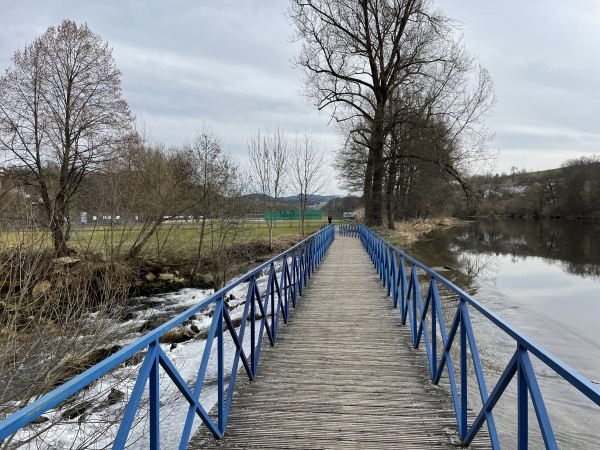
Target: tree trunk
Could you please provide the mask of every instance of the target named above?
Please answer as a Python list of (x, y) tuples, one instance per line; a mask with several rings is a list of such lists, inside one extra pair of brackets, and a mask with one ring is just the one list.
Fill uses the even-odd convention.
[(273, 233), (274, 219), (273, 214), (274, 216), (274, 210), (270, 210), (271, 216), (267, 222), (269, 230), (269, 250), (272, 251), (273, 249)]
[(365, 171), (363, 193), (363, 200), (365, 207), (365, 212), (367, 207), (371, 202), (372, 193), (373, 177), (373, 158), (372, 151), (369, 149), (366, 168)]
[(387, 225), (390, 230), (395, 230), (395, 215), (394, 188), (396, 184), (398, 168), (397, 153), (397, 144), (394, 131), (392, 129), (391, 135), (390, 158), (386, 183), (385, 199), (387, 218)]
[(386, 195), (385, 199), (387, 216), (387, 224), (389, 229), (395, 230), (395, 214), (396, 216), (394, 197), (394, 188), (396, 183), (397, 173), (397, 161), (394, 155), (392, 155), (390, 162), (386, 184)]
[(156, 221), (152, 226), (150, 230), (145, 234), (139, 242), (135, 244), (129, 252), (128, 259), (133, 259), (138, 257), (141, 252), (143, 248), (154, 234), (158, 228), (162, 223), (162, 221)]
[(62, 257), (68, 255), (67, 240), (62, 226), (54, 221), (53, 221), (51, 225), (51, 230), (53, 239), (54, 251), (55, 257)]
[(365, 206), (365, 220), (367, 226), (372, 226), (379, 227), (383, 225), (383, 182), (385, 173), (383, 160), (384, 140), (383, 117), (383, 107), (378, 107), (375, 113), (371, 130), (371, 140), (369, 152), (369, 159), (372, 160), (372, 183), (370, 200), (367, 200)]
[(201, 258), (203, 247), (203, 241), (205, 233), (205, 229), (206, 217), (204, 214), (202, 217), (202, 221), (199, 241), (198, 246), (197, 256), (197, 260), (196, 265), (194, 271), (195, 276), (197, 276), (200, 270)]
[(48, 220), (48, 226), (52, 235), (55, 257), (62, 257), (68, 255), (68, 249), (67, 245), (69, 236), (69, 221), (64, 198), (62, 195), (58, 195), (52, 202), (47, 194), (42, 196)]

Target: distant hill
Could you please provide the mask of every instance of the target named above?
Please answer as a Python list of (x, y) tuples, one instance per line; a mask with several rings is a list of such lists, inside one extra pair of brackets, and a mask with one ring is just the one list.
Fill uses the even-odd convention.
[[(326, 203), (333, 198), (339, 196), (331, 195), (322, 196), (320, 195), (315, 195), (310, 198), (309, 203), (310, 204), (322, 203)], [(299, 204), (299, 198), (296, 196), (287, 196), (280, 199), (282, 203), (295, 204)]]
[[(309, 205), (320, 204), (324, 204), (328, 202), (332, 199), (340, 196), (332, 195), (315, 195), (310, 198)], [(252, 204), (260, 204), (265, 202), (269, 198), (264, 194), (260, 194), (254, 193), (252, 194), (248, 194), (243, 197)], [(287, 196), (279, 199), (279, 203), (292, 206), (296, 206), (299, 204), (299, 200), (297, 196)]]

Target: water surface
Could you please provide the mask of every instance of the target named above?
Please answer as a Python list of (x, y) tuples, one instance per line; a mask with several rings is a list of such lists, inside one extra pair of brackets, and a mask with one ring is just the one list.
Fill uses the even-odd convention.
[[(531, 338), (595, 383), (600, 382), (600, 226), (595, 223), (576, 221), (508, 219), (486, 219), (476, 221), (464, 226), (433, 232), (415, 248), (416, 257), (434, 268), (449, 268), (443, 274)], [(572, 389), (538, 361), (532, 358), (557, 437), (562, 448), (600, 448), (600, 408)], [(488, 390), (492, 389), (498, 376), (515, 349), (514, 342), (484, 319), (474, 314), (473, 321), (484, 364), (487, 368)], [(510, 449), (515, 433), (513, 429), (516, 410), (511, 404), (515, 394), (509, 392), (508, 397), (498, 409), (498, 414), (507, 416), (506, 425), (500, 417), (498, 426), (507, 437)], [(534, 414), (530, 419), (531, 430), (538, 428)], [(534, 438), (531, 447), (535, 448), (542, 443)]]

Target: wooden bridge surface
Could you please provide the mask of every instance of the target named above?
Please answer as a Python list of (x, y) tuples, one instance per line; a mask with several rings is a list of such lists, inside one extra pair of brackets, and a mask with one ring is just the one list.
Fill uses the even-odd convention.
[[(458, 448), (454, 443), (457, 427), (448, 387), (433, 385), (429, 379), (424, 350), (415, 350), (411, 347), (408, 327), (401, 326), (398, 311), (392, 308), (370, 259), (358, 239), (336, 236), (333, 245), (313, 276), (288, 325), (281, 325), (275, 348), (264, 346), (257, 380), (245, 383), (241, 374), (233, 399), (228, 427), (222, 440), (217, 441), (202, 427), (189, 445), (190, 449), (208, 448), (319, 449), (376, 449), (393, 448), (411, 449)], [(476, 441), (470, 448), (487, 448), (488, 444), (479, 445)]]

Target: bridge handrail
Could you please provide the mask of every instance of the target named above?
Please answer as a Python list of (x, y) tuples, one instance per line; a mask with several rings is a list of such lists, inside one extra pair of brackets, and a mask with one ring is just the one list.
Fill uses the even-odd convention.
[[(167, 373), (191, 406), (180, 442), (180, 448), (187, 448), (194, 417), (197, 414), (216, 438), (222, 437), (227, 425), (230, 404), (240, 360), (245, 368), (249, 379), (253, 380), (257, 374), (262, 340), (265, 330), (272, 347), (277, 337), (279, 317), (287, 324), (291, 306), (295, 308), (298, 297), (334, 239), (334, 228), (333, 224), (321, 230), (242, 276), (213, 294), (197, 305), (190, 308), (72, 379), (9, 416), (0, 422), (0, 443), (19, 430), (124, 362), (141, 350), (148, 349), (143, 361), (112, 448), (120, 449), (124, 447), (146, 384), (149, 380), (150, 404), (150, 448), (158, 448), (160, 428), (159, 417), (159, 365)], [(193, 392), (159, 345), (159, 338), (213, 303), (215, 308)], [(216, 338), (218, 349), (218, 384), (217, 423), (213, 420), (200, 404), (199, 397), (206, 372), (211, 349)], [(248, 281), (243, 317), (247, 319), (242, 321), (237, 333), (225, 305), (225, 295), (234, 288)], [(230, 335), (237, 349), (231, 371), (227, 394), (225, 399), (223, 356), (223, 339), (226, 332)], [(250, 355), (246, 355), (242, 346), (247, 321), (251, 323), (251, 341)], [(267, 268), (269, 273), (265, 292), (260, 293), (255, 279)], [(275, 263), (282, 263), (279, 279)], [(257, 320), (255, 312), (257, 306), (262, 317)], [(224, 321), (227, 326), (227, 332), (223, 327)]]
[[(424, 339), (432, 382), (438, 384), (445, 367), (449, 378), (460, 438), (464, 445), (468, 446), (486, 421), (492, 448), (500, 448), (492, 410), (515, 375), (518, 380), (518, 434), (519, 448), (527, 448), (528, 438), (528, 400), (531, 399), (546, 448), (558, 448), (554, 434), (529, 356), (529, 352), (600, 407), (600, 389), (589, 380), (507, 322), (450, 281), (385, 240), (364, 225), (360, 225), (359, 237), (369, 254), (396, 309), (400, 299), (400, 315), (403, 326), (408, 316), (413, 346), (417, 348)], [(467, 306), (473, 307), (516, 342), (516, 350), (491, 393), (488, 393)], [(470, 427), (467, 420), (468, 403), (467, 398), (467, 342), (473, 364), (483, 406)], [(450, 330), (447, 334), (437, 286), (441, 283), (457, 295), (460, 299)], [(461, 383), (457, 385), (450, 351), (455, 340), (459, 340)], [(427, 298), (423, 304), (417, 273), (418, 268), (430, 277)], [(441, 357), (438, 362), (437, 354), (438, 332), (443, 345)], [(427, 324), (427, 314), (430, 314), (431, 332)], [(411, 265), (410, 273), (407, 277), (406, 263)]]
[(340, 236), (355, 237), (359, 237), (360, 230), (359, 225), (359, 224), (340, 224), (338, 229)]

